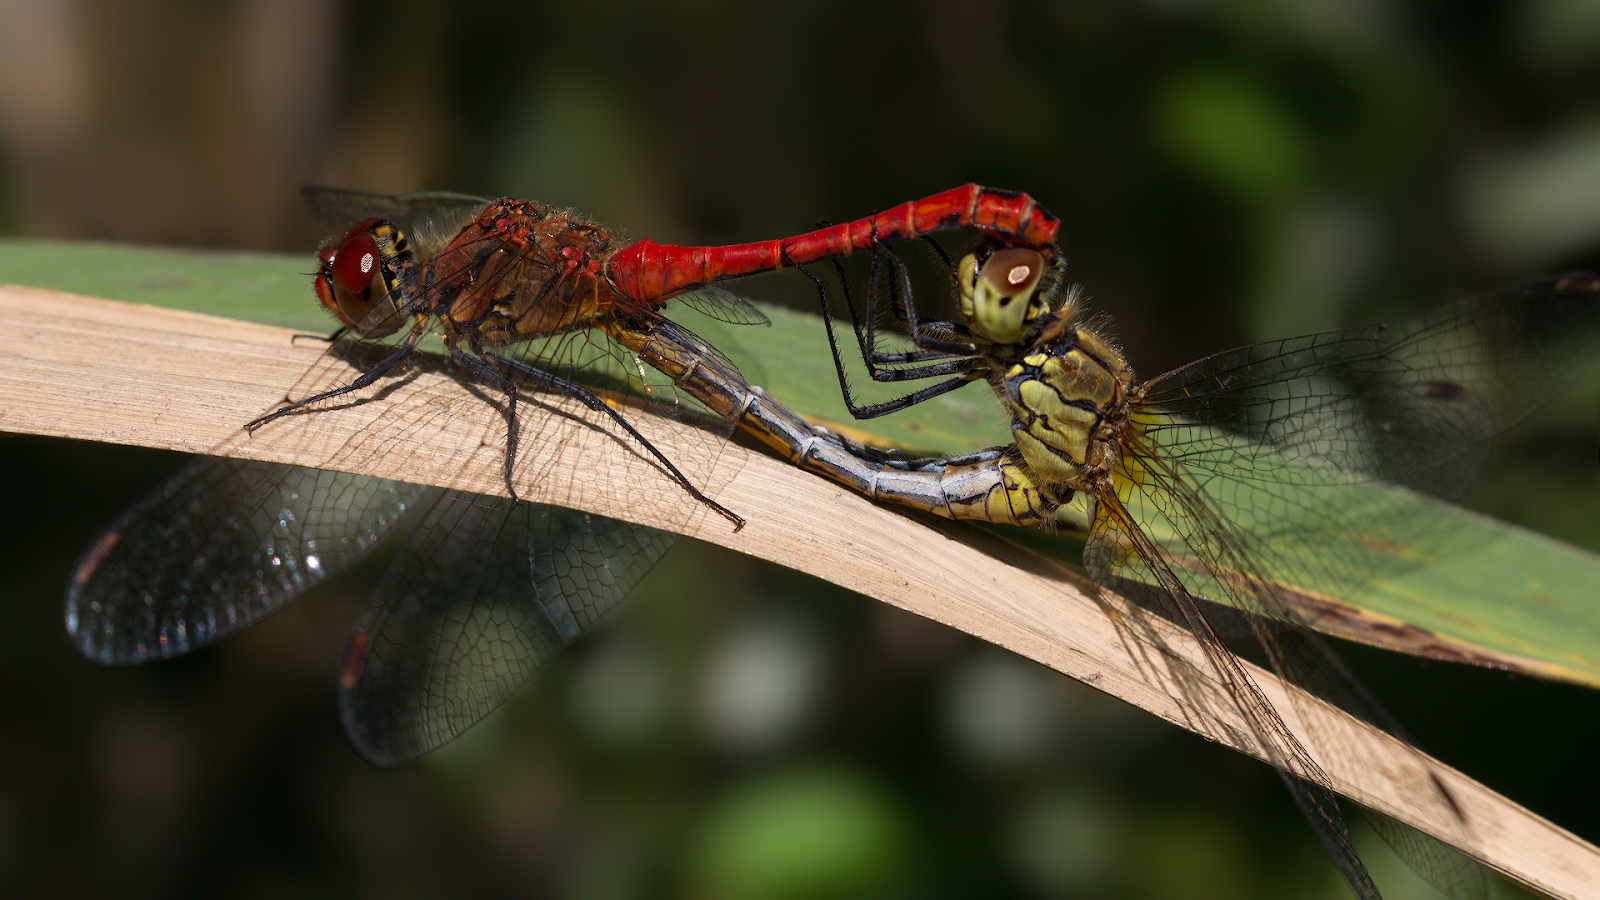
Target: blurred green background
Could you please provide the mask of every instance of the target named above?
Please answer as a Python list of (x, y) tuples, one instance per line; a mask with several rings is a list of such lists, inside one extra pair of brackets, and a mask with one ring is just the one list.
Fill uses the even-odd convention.
[[(631, 235), (684, 243), (779, 237), (969, 181), (1027, 190), (1060, 216), (1069, 265), (1146, 375), (1243, 341), (1381, 319), (1565, 268), (1600, 269), (1600, 5), (1588, 0), (1509, 3), (1148, 0), (1123, 4), (613, 2), (485, 5), (317, 0), (0, 0), (0, 234), (304, 252), (321, 236), (296, 195), (307, 181), (387, 191), (431, 187), (513, 195), (579, 208)], [(74, 555), (102, 525), (182, 463), (155, 452), (0, 435), (7, 490), (0, 545), (0, 890), (11, 896), (437, 897), (500, 894), (559, 898), (1076, 897), (1339, 897), (1347, 894), (1271, 771), (980, 642), (801, 576), (697, 544), (676, 549), (619, 616), (489, 722), (423, 765), (392, 773), (360, 763), (339, 732), (332, 687), (336, 653), (381, 557), (255, 628), (191, 658), (129, 670), (103, 670), (77, 657), (60, 628), (60, 600)], [(1432, 753), (1591, 840), (1600, 838), (1596, 761), (1600, 698), (1590, 691), (1352, 649), (1352, 661)], [(1600, 550), (1595, 382), (1510, 436), (1471, 505)], [(1363, 832), (1380, 885), (1393, 896), (1430, 896)]]

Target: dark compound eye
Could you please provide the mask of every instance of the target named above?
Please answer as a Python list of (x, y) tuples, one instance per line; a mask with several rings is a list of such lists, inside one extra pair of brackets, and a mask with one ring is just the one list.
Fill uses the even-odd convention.
[(379, 265), (379, 250), (376, 240), (369, 234), (363, 233), (347, 238), (334, 255), (331, 264), (331, 276), (335, 284), (340, 290), (353, 294), (360, 294), (368, 288)]
[(1006, 299), (1030, 294), (1036, 287), (1044, 269), (1044, 259), (1042, 253), (1026, 248), (1008, 248), (994, 253), (983, 265), (981, 276), (994, 293)]

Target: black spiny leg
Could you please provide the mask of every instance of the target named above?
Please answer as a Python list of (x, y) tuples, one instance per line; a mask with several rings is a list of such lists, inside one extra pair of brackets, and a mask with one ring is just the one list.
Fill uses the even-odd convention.
[[(896, 319), (907, 324), (908, 335), (918, 349), (909, 352), (885, 353), (877, 350), (877, 286), (879, 279), (877, 257), (879, 251), (874, 249), (873, 275), (869, 279), (867, 307), (864, 312), (858, 308), (841, 261), (837, 259), (830, 260), (839, 279), (861, 354), (872, 378), (876, 381), (912, 380), (919, 377), (937, 377), (938, 371), (920, 375), (896, 376), (897, 370), (879, 370), (879, 366), (920, 363), (974, 355), (974, 347), (965, 342), (944, 341), (926, 336), (914, 313), (890, 303)], [(826, 309), (827, 298), (820, 282), (813, 278), (819, 288), (819, 295)], [(950, 323), (932, 323), (942, 325), (947, 331), (959, 333), (960, 329)], [(903, 295), (908, 299), (911, 295), (908, 285)]]
[[(794, 266), (785, 249), (785, 261), (811, 280), (817, 288), (825, 328), (843, 398), (851, 415), (858, 419), (876, 418), (908, 407), (956, 389), (978, 378), (976, 372), (983, 364), (981, 359), (970, 355), (950, 360), (951, 352), (939, 349), (897, 355), (909, 359), (939, 360), (917, 368), (907, 369), (879, 369), (877, 363), (881, 355), (869, 351), (871, 337), (863, 337), (862, 315), (849, 295), (847, 281), (839, 271), (853, 325), (866, 366), (875, 381), (891, 382), (950, 376), (948, 380), (926, 387), (904, 396), (877, 404), (857, 405), (851, 391), (836, 336), (825, 281), (804, 267)], [(870, 300), (866, 312), (869, 330), (873, 319), (873, 304)], [(950, 342), (952, 346), (971, 354), (973, 347)]]
[(246, 431), (251, 432), (271, 421), (302, 409), (307, 406), (370, 386), (401, 363), (413, 352), (415, 343), (423, 333), (423, 323), (419, 323), (407, 337), (393, 352), (350, 383), (294, 402), (245, 424)]
[(315, 340), (322, 343), (331, 345), (345, 335), (349, 330), (349, 326), (341, 326), (333, 333), (325, 336), (316, 334), (306, 333), (298, 333), (291, 335), (291, 345), (301, 339)]
[(590, 409), (607, 415), (655, 458), (675, 481), (694, 499), (704, 504), (733, 523), (736, 532), (743, 528), (745, 520), (702, 493), (670, 460), (619, 413), (588, 389), (518, 360), (486, 353), (479, 365), (486, 368), (489, 361), (504, 368), (510, 375), (527, 380), (535, 385), (572, 397)]
[(834, 330), (832, 317), (828, 307), (825, 284), (822, 279), (804, 268), (798, 269), (817, 285), (822, 304), (824, 323), (843, 398), (851, 415), (858, 419), (876, 418), (908, 407), (948, 392), (969, 383), (978, 377), (974, 372), (981, 364), (981, 360), (975, 357), (937, 362), (916, 370), (878, 370), (868, 357), (867, 364), (876, 381), (895, 381), (951, 375), (957, 376), (901, 397), (880, 403), (858, 406), (851, 391)]
[(503, 478), (511, 499), (520, 501), (512, 481), (518, 435), (516, 412), (517, 394), (516, 382), (489, 362), (492, 358), (498, 361), (499, 357), (476, 357), (453, 347), (450, 352), (453, 361), (465, 368), (480, 379), (503, 392), (506, 396), (508, 429), (507, 443), (503, 467)]
[[(888, 261), (891, 277), (889, 282), (890, 308), (898, 311), (898, 317), (905, 323), (909, 337), (918, 349), (916, 353), (907, 355), (922, 359), (934, 359), (951, 356), (967, 356), (975, 352), (971, 343), (951, 341), (931, 336), (924, 331), (924, 324), (920, 321), (907, 267), (896, 255), (886, 250), (883, 255)], [(870, 286), (867, 314), (868, 326), (875, 326), (876, 318), (875, 313), (877, 281), (875, 260), (873, 277)], [(949, 323), (929, 322), (928, 327), (939, 323), (947, 330), (954, 330)], [(868, 340), (875, 346), (875, 333)]]

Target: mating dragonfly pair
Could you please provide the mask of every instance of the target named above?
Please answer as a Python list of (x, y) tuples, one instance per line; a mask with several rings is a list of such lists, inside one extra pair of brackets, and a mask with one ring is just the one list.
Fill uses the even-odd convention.
[[(1350, 842), (1328, 779), (1219, 636), (1208, 600), (1235, 607), (1280, 676), (1338, 700), (1368, 696), (1305, 627), (1285, 585), (1310, 585), (1338, 595), (1372, 576), (1347, 550), (1376, 511), (1356, 486), (1376, 480), (1448, 492), (1476, 474), (1490, 438), (1578, 376), (1600, 345), (1600, 279), (1575, 274), (1445, 307), (1413, 320), (1239, 348), (1139, 382), (1113, 344), (1086, 325), (1081, 297), (1064, 282), (1056, 219), (1027, 196), (969, 185), (860, 220), (785, 239), (719, 248), (680, 248), (642, 241), (619, 248), (604, 230), (573, 215), (520, 201), (431, 193), (386, 197), (322, 190), (307, 192), (314, 210), (350, 228), (320, 249), (315, 292), (356, 345), (385, 348), (356, 379), (321, 387), (249, 424), (252, 430), (360, 392), (417, 363), (423, 339), (439, 336), (463, 379), (504, 397), (506, 498), (311, 469), (221, 458), (201, 458), (108, 527), (83, 553), (67, 595), (67, 628), (86, 656), (116, 665), (181, 654), (255, 622), (359, 558), (416, 506), (427, 512), (371, 597), (346, 644), (338, 673), (341, 716), (357, 749), (376, 763), (403, 764), (445, 743), (482, 718), (619, 603), (673, 542), (665, 532), (515, 499), (520, 407), (542, 393), (574, 398), (645, 452), (696, 502), (742, 526), (602, 395), (594, 376), (651, 367), (728, 429), (741, 428), (803, 467), (870, 496), (954, 518), (1050, 526), (1076, 496), (1087, 500), (1086, 568), (1096, 581), (1164, 610), (1191, 633), (1357, 895), (1378, 896)], [(671, 299), (731, 322), (758, 323), (765, 317), (716, 282), (782, 268), (797, 268), (817, 286), (825, 318), (842, 299), (868, 372), (878, 382), (936, 381), (889, 403), (855, 406), (831, 320), (827, 330), (847, 403), (862, 418), (893, 412), (973, 381), (987, 381), (1011, 417), (1014, 444), (952, 460), (867, 448), (805, 421), (747, 384), (729, 360), (659, 311)], [(926, 320), (928, 290), (897, 249), (927, 246), (960, 303), (958, 321)], [(1479, 891), (1482, 878), (1424, 844), (1412, 859), (1462, 897)]]

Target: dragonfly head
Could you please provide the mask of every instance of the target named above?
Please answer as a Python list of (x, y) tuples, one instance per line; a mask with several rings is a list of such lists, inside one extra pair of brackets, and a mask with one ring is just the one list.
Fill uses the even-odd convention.
[(314, 285), (320, 302), (344, 324), (369, 339), (386, 337), (398, 330), (405, 313), (402, 280), (411, 267), (411, 250), (403, 234), (389, 221), (374, 218), (358, 223), (336, 242), (327, 242), (318, 250), (319, 268), (314, 278)]
[(1047, 293), (1042, 289), (1048, 264), (1043, 254), (1033, 249), (1018, 247), (999, 249), (981, 247), (963, 258), (958, 265), (961, 309), (964, 319), (974, 334), (992, 343), (1006, 345), (1024, 342), (1031, 326), (1051, 310)]

